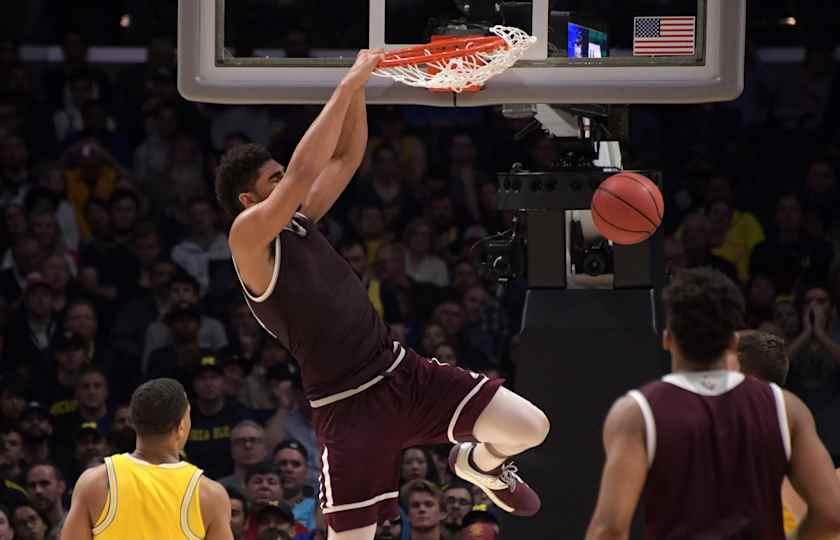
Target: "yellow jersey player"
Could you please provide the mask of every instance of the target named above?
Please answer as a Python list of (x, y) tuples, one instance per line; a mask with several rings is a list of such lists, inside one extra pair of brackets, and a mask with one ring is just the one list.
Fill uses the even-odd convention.
[(130, 413), (137, 436), (135, 452), (106, 457), (106, 464), (86, 470), (79, 479), (73, 492), (71, 508), (61, 534), (63, 540), (97, 539), (102, 540), (155, 540), (182, 539), (233, 540), (230, 524), (231, 506), (227, 493), (221, 485), (202, 476), (202, 471), (191, 464), (180, 460), (180, 455), (190, 432), (190, 407), (183, 386), (173, 379), (154, 379), (138, 387), (131, 398)]

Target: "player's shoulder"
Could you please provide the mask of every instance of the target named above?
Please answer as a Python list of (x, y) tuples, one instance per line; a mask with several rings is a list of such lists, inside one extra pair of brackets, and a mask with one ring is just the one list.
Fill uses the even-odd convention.
[(214, 523), (223, 522), (230, 519), (230, 500), (226, 490), (220, 483), (206, 477), (202, 476), (200, 480), (199, 489), (199, 499), (200, 509), (205, 527), (210, 527)]
[(73, 487), (74, 496), (77, 495), (87, 500), (98, 499), (105, 496), (109, 489), (108, 480), (108, 473), (106, 465), (102, 464), (86, 469), (80, 476)]

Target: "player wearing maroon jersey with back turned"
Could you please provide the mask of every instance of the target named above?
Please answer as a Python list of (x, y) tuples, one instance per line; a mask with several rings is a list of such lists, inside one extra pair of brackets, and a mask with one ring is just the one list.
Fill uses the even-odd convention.
[(808, 514), (798, 530), (799, 539), (824, 539), (840, 532), (840, 485), (836, 482), (830, 457), (817, 436), (812, 415), (798, 398), (770, 383), (727, 370), (726, 355), (734, 353), (745, 309), (741, 291), (722, 273), (705, 268), (680, 271), (662, 293), (667, 325), (663, 335), (663, 346), (671, 353), (672, 373), (617, 400), (606, 420), (603, 434), (606, 456), (598, 501), (587, 534), (587, 540), (626, 539), (639, 499), (644, 501), (646, 539), (729, 539), (784, 540), (780, 488), (786, 473), (808, 504)]
[(539, 496), (521, 479), (509, 457), (540, 444), (549, 432), (548, 420), (536, 406), (502, 387), (499, 381), (424, 358), (390, 339), (388, 330), (369, 301), (368, 294), (351, 267), (321, 234), (316, 224), (343, 191), (363, 158), (367, 137), (364, 85), (382, 55), (364, 50), (295, 149), (287, 169), (275, 161), (261, 145), (242, 145), (227, 152), (217, 172), (217, 194), (221, 204), (235, 217), (228, 240), (248, 305), (261, 325), (283, 345), (300, 365), (304, 390), (313, 412), (312, 421), (319, 441), (322, 465), (320, 499), (331, 540), (373, 540), (377, 522), (398, 517), (399, 462), (402, 448), (425, 444), (454, 443), (449, 459), (456, 475), (479, 486), (497, 506), (513, 514), (532, 515), (540, 508)]

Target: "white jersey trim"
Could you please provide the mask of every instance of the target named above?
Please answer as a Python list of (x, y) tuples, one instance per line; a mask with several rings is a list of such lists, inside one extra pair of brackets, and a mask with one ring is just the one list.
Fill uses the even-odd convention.
[(363, 508), (373, 505), (388, 499), (396, 498), (400, 495), (398, 491), (391, 492), (388, 492), (366, 500), (358, 502), (332, 506), (327, 506), (321, 510), (325, 514), (356, 509)]
[(745, 376), (740, 373), (727, 370), (714, 370), (716, 371), (683, 372), (670, 374), (663, 377), (662, 381), (673, 385), (693, 393), (704, 396), (717, 396), (722, 395), (733, 389), (739, 385), (745, 380)]
[(652, 466), (655, 456), (657, 439), (656, 432), (656, 426), (653, 413), (649, 403), (645, 396), (639, 390), (631, 390), (628, 394), (637, 404), (642, 414), (645, 425), (645, 433), (648, 464), (648, 469)]
[(188, 540), (201, 540), (201, 538), (192, 531), (189, 525), (189, 511), (191, 503), (198, 493), (199, 482), (203, 472), (200, 468), (193, 473), (182, 500), (180, 511), (180, 523), (182, 531)]
[(105, 460), (106, 471), (108, 480), (108, 510), (103, 520), (92, 529), (92, 535), (96, 536), (101, 534), (112, 524), (116, 517), (118, 506), (118, 497), (117, 480), (115, 466), (111, 457), (106, 457)]
[(458, 444), (458, 441), (456, 440), (454, 431), (458, 420), (464, 408), (468, 403), (489, 380), (487, 377), (483, 377), (466, 395), (459, 403), (455, 410), (448, 426), (447, 435), (451, 444)]
[(770, 387), (773, 392), (781, 435), (785, 453), (787, 459), (789, 462), (791, 455), (791, 439), (783, 391), (779, 386), (774, 383), (770, 383)]
[(275, 236), (274, 265), (271, 281), (265, 291), (259, 296), (254, 296), (249, 290), (243, 281), (234, 257), (231, 253), (231, 258), (238, 278), (244, 293), (250, 300), (257, 303), (261, 303), (267, 299), (271, 295), (274, 290), (279, 274), (281, 254), (281, 246), (280, 235)]
[[(315, 400), (310, 401), (311, 408), (319, 408), (348, 398), (363, 392), (384, 379), (385, 375), (380, 374), (359, 386)], [(399, 351), (396, 358), (389, 368), (385, 372), (385, 374), (390, 373), (396, 369), (401, 363), (405, 357), (406, 351), (398, 342), (394, 342), (394, 352)]]

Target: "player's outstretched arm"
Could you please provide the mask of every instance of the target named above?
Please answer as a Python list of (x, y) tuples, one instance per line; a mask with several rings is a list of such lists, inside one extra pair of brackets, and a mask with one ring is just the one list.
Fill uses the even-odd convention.
[(617, 401), (610, 411), (604, 424), (603, 435), (606, 457), (597, 504), (586, 535), (586, 540), (628, 539), (633, 516), (646, 479), (648, 467), (644, 420), (640, 409), (632, 398), (625, 396)]
[(785, 400), (789, 422), (791, 442), (791, 453), (788, 476), (792, 484), (807, 504), (807, 514), (798, 528), (789, 538), (803, 540), (840, 538), (840, 486), (830, 456), (818, 437), (812, 415), (799, 398), (785, 390)]
[(71, 506), (61, 530), (61, 540), (87, 540), (93, 538), (92, 530), (94, 525), (93, 520), (100, 514), (105, 503), (107, 490), (107, 474), (104, 464), (96, 467), (85, 470), (76, 482), (72, 494)]
[(335, 154), (315, 181), (304, 201), (301, 211), (312, 220), (317, 221), (326, 214), (344, 190), (354, 175), (363, 160), (368, 138), (368, 130), (365, 92), (363, 88), (355, 92), (347, 113), (337, 145)]
[(355, 63), (345, 76), (320, 113), (299, 142), (282, 177), (277, 186), (266, 199), (246, 209), (237, 216), (230, 230), (230, 242), (238, 260), (241, 254), (247, 255), (252, 250), (263, 250), (289, 222), (310, 191), (316, 179), (323, 171), (334, 155), (347, 113), (356, 92), (363, 88), (382, 56), (362, 50)]
[(231, 519), (231, 506), (229, 497), (225, 489), (218, 483), (203, 476), (199, 483), (200, 507), (205, 529), (205, 540), (233, 540), (234, 538), (230, 523)]

